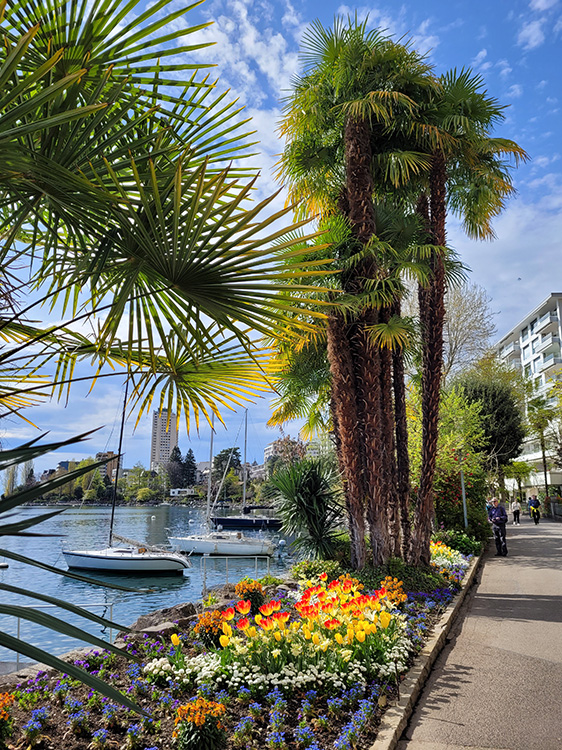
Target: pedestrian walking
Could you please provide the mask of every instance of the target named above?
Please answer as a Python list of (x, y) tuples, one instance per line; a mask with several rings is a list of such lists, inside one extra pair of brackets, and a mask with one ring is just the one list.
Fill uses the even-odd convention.
[(540, 515), (540, 508), (541, 504), (536, 495), (532, 495), (529, 505), (530, 513), (535, 525), (539, 525)]
[(506, 526), (508, 519), (506, 511), (503, 505), (500, 505), (498, 498), (494, 497), (492, 500), (492, 509), (489, 515), (489, 520), (492, 525), (495, 543), (496, 545), (496, 557), (508, 555), (506, 540)]
[(520, 518), (521, 504), (515, 497), (510, 506), (510, 510), (513, 514), (513, 525), (520, 525)]

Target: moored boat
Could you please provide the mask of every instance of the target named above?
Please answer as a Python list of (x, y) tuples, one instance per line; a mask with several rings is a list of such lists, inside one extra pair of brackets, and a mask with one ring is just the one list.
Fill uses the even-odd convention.
[(152, 575), (153, 574), (168, 574), (175, 573), (182, 574), (183, 570), (191, 566), (190, 561), (184, 556), (176, 552), (150, 550), (143, 547), (133, 548), (108, 547), (100, 550), (62, 550), (67, 564), (70, 569), (77, 569), (119, 573)]
[(239, 516), (211, 516), (211, 520), (216, 527), (221, 526), (226, 529), (270, 529), (277, 530), (281, 528), (282, 524), (282, 520), (278, 518), (266, 516), (261, 516), (250, 514)]
[(251, 556), (262, 555), (273, 556), (276, 551), (276, 544), (271, 540), (245, 536), (240, 532), (224, 532), (216, 531), (190, 535), (183, 537), (175, 536), (168, 538), (171, 546), (181, 552), (192, 554), (202, 554), (232, 556)]

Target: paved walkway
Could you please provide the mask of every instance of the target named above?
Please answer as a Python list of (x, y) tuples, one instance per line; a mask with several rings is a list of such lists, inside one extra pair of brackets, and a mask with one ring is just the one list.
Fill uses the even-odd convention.
[(473, 590), (468, 596), (450, 635), (450, 640), (437, 660), (397, 750), (562, 750), (562, 524), (542, 519), (538, 527), (525, 515), (519, 527), (508, 526), (508, 558), (494, 558), (495, 549), (492, 542)]

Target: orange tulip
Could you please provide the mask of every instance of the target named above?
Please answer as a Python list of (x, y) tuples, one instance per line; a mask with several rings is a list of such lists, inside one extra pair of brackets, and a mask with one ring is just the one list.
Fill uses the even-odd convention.
[(223, 613), (224, 618), (227, 620), (231, 620), (233, 619), (235, 615), (235, 611), (233, 607), (228, 607)]
[(325, 581), (327, 578), (327, 573), (324, 572), (320, 574), (319, 577), (320, 580)]
[(245, 630), (249, 627), (250, 623), (248, 618), (245, 617), (240, 619), (237, 623), (237, 628), (240, 630)]
[(274, 610), (272, 606), (272, 602), (270, 602), (263, 605), (259, 608), (261, 614), (267, 617), (271, 615)]
[(249, 613), (251, 609), (251, 601), (249, 600), (241, 600), (236, 604), (236, 608), (240, 614), (245, 615)]

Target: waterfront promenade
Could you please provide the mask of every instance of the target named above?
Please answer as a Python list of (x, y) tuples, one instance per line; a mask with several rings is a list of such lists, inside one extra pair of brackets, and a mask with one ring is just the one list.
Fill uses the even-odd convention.
[(494, 544), (490, 545), (472, 590), (467, 597), (449, 636), (448, 642), (435, 664), (408, 725), (398, 745), (399, 750), (561, 750), (562, 746), (562, 534), (562, 524), (542, 519), (537, 527), (524, 515), (520, 527), (508, 526), (508, 558), (496, 558)]

